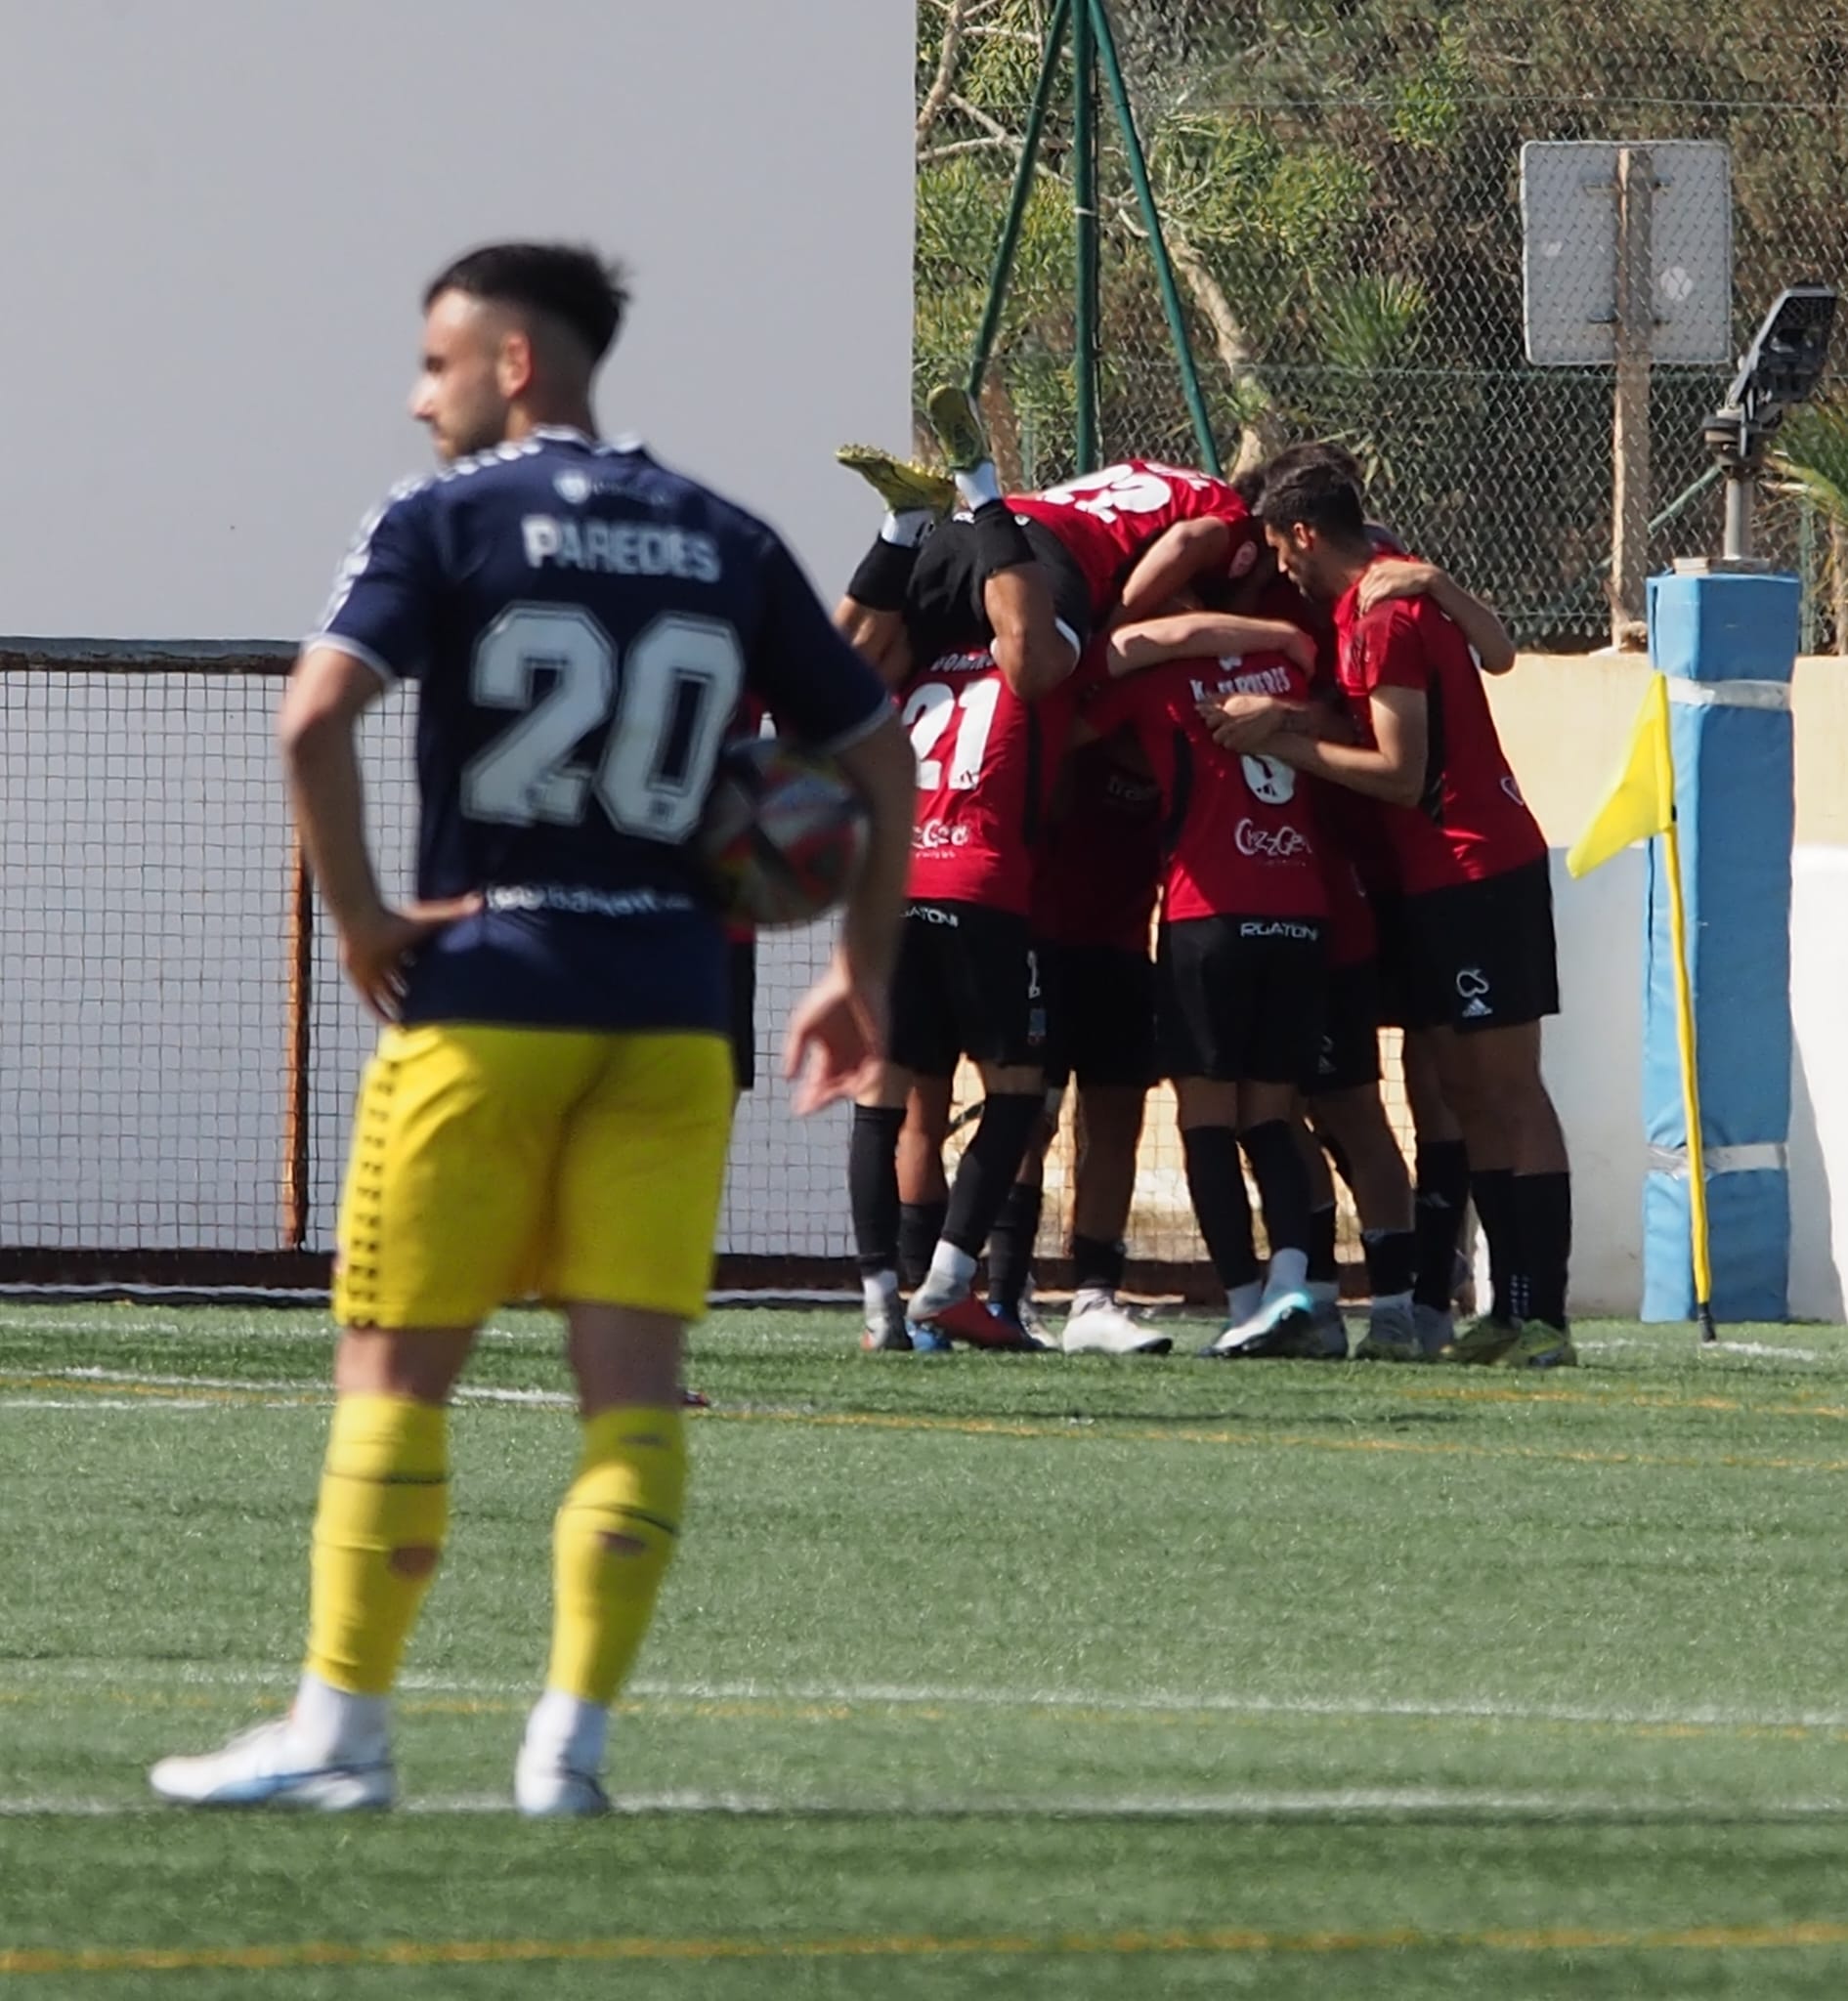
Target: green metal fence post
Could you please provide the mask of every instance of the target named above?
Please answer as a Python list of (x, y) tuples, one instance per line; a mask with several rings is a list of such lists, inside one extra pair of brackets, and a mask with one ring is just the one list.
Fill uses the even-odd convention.
[(1078, 472), (1092, 471), (1098, 462), (1098, 376), (1099, 249), (1096, 100), (1096, 18), (1089, 0), (1077, 0), (1072, 10), (1073, 124), (1073, 192), (1075, 226), (1074, 378), (1076, 403), (1075, 449)]
[(1223, 470), (1149, 176), (1116, 47), (1106, 0), (1088, 0), (1096, 46), (1123, 136), (1129, 170), (1155, 268), (1162, 304), (1203, 466), (1218, 477)]
[(1036, 174), (1042, 133), (1070, 14), (1070, 0), (1057, 0), (1049, 24), (1041, 64), (1022, 137), (1020, 155), (1004, 228), (991, 273), (988, 296), (976, 339), (967, 385), (971, 398), (978, 398), (999, 329), (1026, 207)]

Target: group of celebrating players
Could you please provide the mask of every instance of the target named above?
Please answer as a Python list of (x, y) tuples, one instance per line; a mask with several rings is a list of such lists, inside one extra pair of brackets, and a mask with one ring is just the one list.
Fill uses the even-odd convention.
[[(1118, 1303), (1145, 1094), (1159, 1077), (1173, 1082), (1191, 1207), (1225, 1298), (1226, 1325), (1203, 1355), (1347, 1358), (1351, 1343), (1337, 1300), (1334, 1168), (1348, 1181), (1359, 1218), (1371, 1304), (1356, 1357), (1538, 1368), (1574, 1363), (1565, 1304), (1571, 1220), (1568, 1156), (1540, 1070), (1540, 1022), (1559, 1005), (1546, 845), (1503, 755), (1481, 678), (1511, 666), (1515, 649), (1493, 613), (1365, 517), (1359, 465), (1336, 445), (1299, 445), (1230, 484), (1198, 470), (1132, 460), (1033, 494), (1004, 496), (969, 398), (946, 388), (929, 400), (946, 473), (858, 446), (839, 454), (886, 502), (881, 534), (855, 573), (835, 620), (893, 692), (917, 760), (917, 812), (885, 1064), (855, 1103), (847, 1171), (870, 1350), (1044, 1345), (1027, 1291), (1044, 1153), (1067, 1080), (1078, 1089), (1069, 1352), (1165, 1352), (1169, 1340)], [(1398, 1026), (1417, 1138), (1415, 1185), (1381, 1103), (1379, 1029)], [(1461, 1226), (1473, 1199), (1488, 1251), (1493, 1299), (1465, 1326), (1452, 1315)], [(954, 1072), (966, 1056), (981, 1075), (981, 1111), (953, 1179), (943, 1170)], [(1268, 1262), (1256, 1254), (1246, 1167), (1262, 1206)], [(988, 1298), (972, 1289), (986, 1250)]]

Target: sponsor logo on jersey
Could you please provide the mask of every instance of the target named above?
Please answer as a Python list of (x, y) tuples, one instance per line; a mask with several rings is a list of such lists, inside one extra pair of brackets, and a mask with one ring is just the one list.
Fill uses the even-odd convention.
[(960, 929), (960, 919), (956, 913), (931, 904), (918, 903), (908, 905), (905, 913), (907, 919), (913, 919), (930, 925)]
[(551, 912), (571, 915), (618, 917), (686, 912), (695, 908), (693, 899), (683, 894), (646, 889), (612, 891), (575, 885), (544, 884), (538, 885), (498, 885), (488, 888), (483, 899), (490, 912)]
[(1248, 857), (1278, 861), (1288, 861), (1309, 853), (1311, 843), (1295, 827), (1263, 828), (1247, 818), (1240, 821), (1235, 830), (1235, 843), (1240, 853)]
[(530, 568), (584, 571), (623, 575), (665, 576), (709, 583), (721, 581), (722, 568), (715, 539), (705, 532), (648, 523), (570, 520), (539, 514), (524, 516), (521, 526), (526, 560)]
[(1319, 924), (1282, 919), (1241, 921), (1239, 928), (1240, 939), (1278, 938), (1304, 942), (1314, 942), (1321, 937), (1321, 929)]
[(971, 830), (967, 825), (946, 823), (938, 818), (918, 824), (914, 830), (913, 846), (916, 851), (932, 852), (967, 847), (972, 838)]
[(932, 662), (926, 673), (926, 678), (952, 674), (988, 672), (996, 668), (992, 650), (977, 650), (942, 656)]
[(1487, 999), (1490, 984), (1486, 975), (1479, 968), (1467, 968), (1458, 972), (1455, 981), (1457, 994), (1464, 1003), (1460, 1016), (1465, 1019), (1485, 1019), (1492, 1016), (1493, 1009)]
[(554, 490), (568, 505), (580, 506), (588, 500), (595, 490), (594, 482), (587, 473), (577, 469), (568, 469), (558, 472), (553, 481)]

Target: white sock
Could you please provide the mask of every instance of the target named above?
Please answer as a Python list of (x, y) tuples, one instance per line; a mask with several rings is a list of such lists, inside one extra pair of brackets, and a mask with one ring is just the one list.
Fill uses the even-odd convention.
[(993, 460), (985, 460), (971, 469), (956, 471), (953, 476), (962, 502), (971, 512), (986, 504), (997, 502), (1003, 497)]
[(924, 1289), (931, 1294), (967, 1292), (976, 1268), (976, 1258), (946, 1241), (939, 1240), (934, 1250)]
[(863, 1276), (863, 1291), (866, 1314), (870, 1317), (882, 1316), (886, 1305), (898, 1293), (897, 1273), (891, 1269)]
[(1262, 1302), (1264, 1289), (1261, 1283), (1254, 1281), (1228, 1289), (1226, 1297), (1228, 1326), (1238, 1326), (1255, 1316)]
[(1337, 1281), (1308, 1281), (1305, 1288), (1313, 1303), (1318, 1305), (1337, 1304), (1339, 1299), (1339, 1286)]
[(1308, 1258), (1305, 1251), (1284, 1249), (1273, 1252), (1269, 1261), (1268, 1278), (1264, 1291), (1265, 1299), (1272, 1298), (1283, 1292), (1303, 1290), (1307, 1280)]
[(389, 1698), (360, 1695), (337, 1688), (312, 1674), (303, 1673), (290, 1713), (290, 1735), (304, 1756), (326, 1764), (373, 1762), (384, 1758), (388, 1748)]
[(887, 512), (881, 525), (879, 537), (885, 542), (904, 547), (917, 547), (924, 539), (936, 518), (929, 508), (916, 508)]
[(1114, 1308), (1116, 1304), (1114, 1292), (1109, 1288), (1090, 1287), (1079, 1290), (1074, 1296), (1069, 1316), (1075, 1318), (1089, 1311)]
[(610, 1713), (606, 1707), (549, 1687), (542, 1692), (529, 1717), (524, 1747), (539, 1755), (553, 1758), (569, 1770), (594, 1775), (600, 1771), (604, 1760)]

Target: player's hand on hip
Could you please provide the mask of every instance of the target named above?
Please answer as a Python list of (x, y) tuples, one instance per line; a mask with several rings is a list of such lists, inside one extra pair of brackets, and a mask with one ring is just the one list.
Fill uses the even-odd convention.
[(870, 993), (837, 962), (816, 982), (792, 1014), (786, 1038), (784, 1075), (795, 1084), (793, 1106), (797, 1115), (806, 1115), (870, 1088), (884, 1060), (887, 1007), (884, 995)]
[(1289, 706), (1268, 696), (1233, 694), (1217, 702), (1203, 702), (1197, 707), (1212, 737), (1221, 748), (1239, 753), (1256, 752), (1278, 734), (1290, 712)]
[(399, 909), (381, 907), (374, 916), (343, 928), (340, 941), (342, 961), (349, 978), (371, 1012), (382, 1022), (393, 1023), (401, 1018), (405, 987), (405, 963), (414, 949), (440, 930), (480, 911), (482, 897), (471, 894), (451, 899), (409, 903)]
[(1413, 559), (1386, 558), (1373, 563), (1360, 577), (1356, 602), (1359, 614), (1364, 615), (1388, 600), (1420, 596), (1430, 589), (1437, 572), (1434, 565)]

